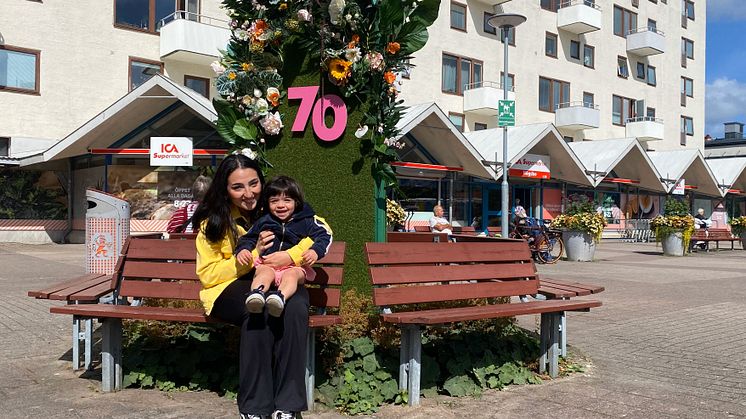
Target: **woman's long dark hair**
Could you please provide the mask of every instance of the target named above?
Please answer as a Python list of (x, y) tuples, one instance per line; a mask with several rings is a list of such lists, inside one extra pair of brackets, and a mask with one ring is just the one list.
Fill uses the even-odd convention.
[[(193, 218), (193, 224), (196, 230), (201, 228), (209, 242), (219, 242), (229, 232), (233, 235), (234, 239), (238, 239), (238, 233), (234, 222), (231, 216), (231, 202), (228, 193), (228, 178), (236, 169), (254, 169), (257, 173), (260, 183), (264, 188), (264, 178), (257, 162), (241, 154), (227, 156), (218, 167), (213, 180), (203, 199), (195, 211)], [(259, 217), (262, 210), (261, 205), (261, 195), (257, 200), (257, 206), (249, 215), (249, 222), (252, 223)], [(203, 220), (207, 220), (203, 229), (202, 226)]]

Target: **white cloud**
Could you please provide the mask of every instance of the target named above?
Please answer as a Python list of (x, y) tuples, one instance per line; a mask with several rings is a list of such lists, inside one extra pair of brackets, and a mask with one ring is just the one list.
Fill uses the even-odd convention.
[(723, 136), (723, 123), (733, 121), (742, 122), (746, 122), (746, 82), (741, 82), (737, 80), (726, 78), (718, 78), (706, 86), (706, 123), (705, 132), (710, 134), (717, 138)]
[(746, 20), (746, 9), (744, 6), (744, 0), (709, 0), (707, 3), (707, 14), (708, 20)]

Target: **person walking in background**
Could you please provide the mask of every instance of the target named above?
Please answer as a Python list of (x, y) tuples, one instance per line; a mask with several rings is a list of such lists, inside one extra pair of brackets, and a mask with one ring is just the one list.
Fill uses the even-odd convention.
[(203, 199), (211, 183), (211, 178), (201, 175), (195, 179), (192, 185), (193, 200), (186, 205), (179, 207), (172, 215), (166, 229), (167, 233), (193, 233), (194, 229), (191, 221), (195, 211), (199, 204)]

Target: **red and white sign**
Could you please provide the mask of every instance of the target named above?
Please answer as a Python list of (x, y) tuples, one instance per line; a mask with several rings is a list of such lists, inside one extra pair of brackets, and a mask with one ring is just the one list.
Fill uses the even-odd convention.
[(193, 146), (192, 139), (187, 137), (151, 137), (150, 144), (150, 166), (193, 166)]
[(509, 176), (514, 177), (541, 179), (550, 179), (550, 157), (545, 155), (526, 154), (512, 165), (509, 170)]
[(682, 178), (675, 186), (672, 192), (673, 195), (684, 195), (686, 187), (684, 178)]

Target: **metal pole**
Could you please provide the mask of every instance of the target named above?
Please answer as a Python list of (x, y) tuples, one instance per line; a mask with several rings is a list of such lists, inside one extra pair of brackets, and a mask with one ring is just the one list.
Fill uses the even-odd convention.
[[(502, 207), (501, 227), (502, 237), (508, 237), (509, 233), (508, 228), (508, 220), (510, 213), (509, 203), (508, 165), (508, 128), (506, 124), (503, 128), (503, 146), (502, 169), (501, 201)], [(503, 26), (504, 61), (503, 88), (503, 96), (504, 100), (508, 101), (508, 92), (507, 88), (508, 80), (508, 60), (509, 26)]]

